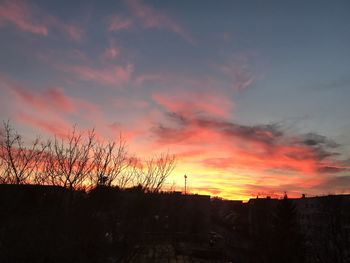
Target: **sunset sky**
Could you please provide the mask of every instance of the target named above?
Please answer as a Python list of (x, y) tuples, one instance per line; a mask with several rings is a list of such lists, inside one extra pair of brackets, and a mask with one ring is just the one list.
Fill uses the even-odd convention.
[(177, 154), (177, 167), (168, 181), (169, 186), (175, 183), (178, 190), (182, 190), (184, 173), (188, 175), (188, 185), (191, 192), (244, 200), (260, 195), (278, 195), (286, 191), (291, 196), (300, 196), (303, 192), (310, 196), (332, 193), (350, 193), (350, 1), (244, 1), (206, 1), (192, 0), (174, 1), (156, 0), (94, 1), (0, 0), (0, 120), (10, 119), (13, 124), (28, 140), (38, 134), (44, 136), (65, 134), (76, 123), (81, 131), (95, 127), (100, 137), (108, 139), (119, 138), (120, 131), (127, 142), (129, 152), (141, 157), (147, 157), (162, 152)]

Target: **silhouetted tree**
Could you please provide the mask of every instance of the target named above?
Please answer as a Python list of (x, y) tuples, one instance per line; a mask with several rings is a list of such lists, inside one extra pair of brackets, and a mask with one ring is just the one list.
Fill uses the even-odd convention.
[(128, 161), (126, 147), (125, 143), (120, 136), (119, 142), (98, 143), (93, 148), (93, 168), (90, 174), (90, 180), (94, 186), (101, 185), (110, 186), (115, 183), (116, 179), (122, 176), (123, 171), (128, 167)]
[(44, 151), (47, 147), (47, 145), (41, 142), (39, 138), (36, 138), (35, 140), (28, 144), (25, 143), (22, 136), (15, 131), (10, 125), (9, 121), (3, 123), (3, 130), (0, 135), (1, 136), (0, 143), (0, 150), (1, 168), (2, 172), (1, 181), (5, 183), (22, 184), (27, 182), (30, 177), (35, 175), (39, 171)]
[(85, 138), (82, 133), (77, 133), (75, 126), (73, 130), (66, 138), (59, 139), (55, 136), (54, 140), (49, 142), (47, 147), (48, 149), (45, 155), (45, 163), (44, 172), (47, 178), (52, 185), (57, 185), (72, 189), (82, 186), (86, 178), (91, 172), (93, 168), (93, 149), (95, 142), (95, 130), (90, 130)]
[(348, 209), (343, 209), (350, 205), (340, 196), (326, 196), (328, 197), (323, 197), (318, 205), (319, 215), (320, 215), (317, 223), (319, 228), (316, 235), (317, 239), (310, 240), (310, 244), (312, 252), (312, 256), (315, 261), (323, 263), (341, 263), (350, 262), (350, 233), (347, 227), (350, 222), (350, 213)]
[(275, 215), (273, 225), (273, 230), (272, 237), (273, 241), (272, 256), (271, 262), (286, 263), (296, 263), (305, 262), (304, 240), (299, 229), (297, 218), (297, 214), (295, 204), (285, 195), (283, 199), (279, 203), (276, 207), (275, 211)]
[[(0, 159), (0, 184), (5, 184), (7, 180), (5, 179), (7, 179), (6, 174), (7, 176), (7, 166), (5, 162), (1, 156)], [(2, 147), (2, 142), (0, 142), (0, 147)], [(2, 138), (2, 136), (0, 133), (0, 138)], [(0, 149), (1, 153), (2, 151), (2, 149)]]
[(120, 188), (124, 189), (124, 188), (133, 186), (133, 183), (136, 176), (137, 178), (138, 160), (138, 159), (134, 157), (127, 157), (125, 161), (125, 166), (123, 170), (117, 177), (115, 181), (116, 181), (116, 185)]
[(160, 155), (147, 160), (143, 163), (140, 162), (138, 166), (136, 166), (135, 173), (136, 184), (141, 186), (145, 189), (150, 192), (156, 192), (160, 191), (165, 182), (167, 178), (171, 173), (175, 167), (176, 163), (176, 159), (175, 155), (171, 155), (168, 153), (163, 153)]

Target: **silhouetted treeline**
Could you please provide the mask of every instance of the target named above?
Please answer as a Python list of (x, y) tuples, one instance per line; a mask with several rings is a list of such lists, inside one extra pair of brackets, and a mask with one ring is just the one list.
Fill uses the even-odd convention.
[(251, 234), (252, 246), (255, 256), (252, 257), (252, 262), (289, 263), (305, 262), (305, 241), (303, 237), (297, 217), (297, 213), (295, 205), (286, 195), (282, 200), (276, 200), (255, 205), (257, 209), (252, 210), (252, 215)]
[(230, 262), (242, 263), (275, 262), (342, 263), (349, 262), (350, 254), (350, 213), (348, 209), (350, 202), (350, 196), (334, 196), (315, 198), (285, 199), (252, 199), (247, 203), (217, 199), (199, 195), (184, 195), (178, 192), (146, 192), (141, 186), (125, 189), (115, 187), (99, 186), (87, 192), (80, 190), (73, 190), (58, 186), (22, 185), (10, 185), (2, 184), (0, 188), (0, 262), (167, 262), (172, 259), (181, 262)]
[[(178, 193), (145, 193), (141, 186), (123, 190), (115, 187), (99, 186), (87, 193), (83, 191), (71, 190), (62, 187), (52, 186), (24, 185), (0, 185), (0, 262), (6, 263), (16, 262), (139, 262), (137, 258), (145, 254), (145, 249), (156, 248), (162, 243), (173, 244), (179, 251), (183, 248), (177, 244), (180, 240), (188, 242), (200, 242), (208, 239), (209, 219), (205, 211), (209, 209), (209, 197), (196, 196), (192, 198)], [(199, 210), (203, 216), (199, 218)]]
[(74, 127), (72, 131), (66, 135), (59, 138), (55, 136), (51, 139), (45, 141), (39, 138), (32, 141), (27, 140), (14, 129), (9, 122), (4, 122), (0, 134), (0, 183), (11, 184), (34, 184), (60, 186), (70, 189), (92, 188), (99, 185), (112, 186), (117, 186), (121, 188), (139, 186), (150, 192), (158, 192), (164, 185), (166, 179), (175, 168), (175, 156), (166, 153), (144, 160), (139, 159), (128, 153), (125, 141), (120, 137), (115, 141), (105, 141), (96, 138), (95, 130), (91, 130), (86, 133), (81, 133)]

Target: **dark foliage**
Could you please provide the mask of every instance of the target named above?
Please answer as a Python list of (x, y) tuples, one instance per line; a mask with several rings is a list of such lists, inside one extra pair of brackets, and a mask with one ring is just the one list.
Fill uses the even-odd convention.
[[(193, 208), (201, 204), (191, 203), (183, 195), (175, 194), (145, 193), (142, 186), (124, 190), (117, 188), (102, 186), (96, 188), (90, 192), (72, 191), (62, 187), (27, 185), (0, 185), (0, 263), (23, 262), (128, 262), (138, 255), (142, 247), (149, 246), (152, 242), (166, 240), (169, 244), (179, 235), (183, 240), (192, 231), (193, 221), (197, 222), (202, 229), (196, 229), (197, 237), (206, 238), (201, 233), (209, 231), (202, 221), (206, 218), (199, 219), (195, 215)], [(179, 224), (186, 221), (184, 217), (189, 218), (189, 223)], [(177, 210), (173, 209), (177, 206)]]

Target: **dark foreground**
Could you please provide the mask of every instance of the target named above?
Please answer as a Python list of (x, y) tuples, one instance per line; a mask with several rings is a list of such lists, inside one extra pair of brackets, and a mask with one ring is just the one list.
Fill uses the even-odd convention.
[(124, 190), (102, 187), (95, 189), (88, 193), (68, 190), (60, 187), (22, 185), (0, 185), (0, 263), (21, 262), (191, 262), (254, 262), (324, 262), (341, 263), (350, 262), (350, 199), (348, 195), (293, 199), (253, 199), (246, 203), (238, 201), (226, 201), (198, 195), (182, 195), (178, 193), (145, 193), (139, 188)]

